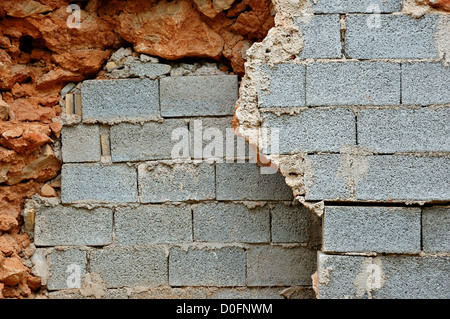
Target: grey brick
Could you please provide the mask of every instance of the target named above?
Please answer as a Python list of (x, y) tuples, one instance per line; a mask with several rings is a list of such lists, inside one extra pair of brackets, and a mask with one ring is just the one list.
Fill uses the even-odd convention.
[(99, 127), (95, 125), (75, 125), (77, 126), (63, 127), (61, 136), (62, 142), (62, 158), (65, 163), (74, 162), (96, 162), (100, 161), (101, 155), (101, 151)]
[(158, 203), (174, 201), (203, 200), (214, 199), (215, 195), (215, 169), (214, 165), (206, 163), (196, 164), (188, 164), (176, 163), (172, 164), (156, 163), (147, 163), (138, 166), (140, 202), (145, 203)]
[(445, 67), (441, 62), (431, 62), (429, 63), (408, 63), (402, 64), (402, 103), (409, 105), (422, 105), (445, 104), (450, 103), (450, 91), (447, 84), (450, 82), (450, 67)]
[(345, 256), (320, 254), (319, 259), (319, 299), (365, 298), (370, 297), (378, 299), (446, 299), (450, 297), (448, 286), (450, 279), (450, 257), (441, 257), (383, 256), (374, 258), (357, 256)]
[(50, 277), (49, 275), (47, 286), (49, 290), (59, 290), (71, 288), (81, 288), (82, 278), (86, 274), (87, 256), (86, 251), (74, 248), (63, 250), (52, 249), (49, 255), (47, 255), (47, 260), (49, 265), (49, 269)]
[(111, 126), (111, 149), (113, 162), (138, 161), (161, 159), (171, 159), (171, 153), (173, 148), (177, 142), (172, 140), (172, 133), (177, 129), (183, 129), (187, 132), (187, 124), (182, 120), (165, 119), (163, 123), (151, 122), (142, 125), (136, 124), (129, 124), (125, 123), (117, 125)]
[(206, 203), (193, 207), (194, 234), (194, 240), (206, 242), (236, 242), (261, 243), (270, 241), (270, 216), (268, 207), (257, 207), (252, 210), (241, 204), (226, 203)]
[(387, 13), (401, 11), (402, 7), (402, 0), (316, 0), (311, 2), (313, 11), (317, 13), (352, 13), (359, 12), (357, 13), (374, 12), (370, 10), (371, 6), (378, 5), (380, 12)]
[(217, 163), (216, 168), (217, 179), (216, 182), (217, 200), (293, 200), (292, 191), (285, 183), (285, 181), (281, 174), (274, 174), (262, 175), (257, 165), (253, 163)]
[(159, 86), (157, 80), (141, 79), (128, 79), (124, 80), (94, 80), (84, 81), (82, 85), (82, 99), (83, 121), (92, 122), (96, 121), (103, 122), (108, 122), (132, 120), (144, 120), (156, 118), (160, 116), (159, 98)]
[(171, 117), (219, 115), (233, 115), (236, 102), (238, 98), (238, 80), (237, 76), (231, 75), (221, 75), (219, 76), (196, 76), (168, 77), (160, 80), (161, 90), (161, 112), (163, 117)]
[(308, 200), (322, 200), (326, 199), (330, 200), (337, 199), (343, 199), (350, 198), (351, 190), (344, 179), (341, 173), (341, 155), (312, 155), (307, 157), (311, 165), (312, 176), (306, 173), (305, 180), (305, 192), (306, 190), (305, 199)]
[(311, 275), (316, 271), (316, 252), (303, 247), (287, 248), (279, 246), (251, 246), (247, 253), (248, 262), (247, 267), (247, 280), (248, 286), (275, 286), (298, 285), (311, 285)]
[(232, 117), (217, 118), (200, 118), (192, 119), (189, 123), (189, 131), (191, 139), (190, 146), (191, 146), (190, 155), (192, 159), (201, 159), (210, 160), (226, 158), (247, 158), (254, 155), (246, 141), (241, 137), (235, 135), (232, 126)]
[(368, 157), (368, 170), (367, 174), (356, 186), (356, 190), (355, 195), (358, 200), (409, 201), (441, 201), (450, 199), (450, 181), (449, 177), (450, 167), (450, 162), (449, 158), (443, 157), (433, 157), (395, 156), (388, 155), (384, 156), (372, 156)]
[(410, 152), (450, 152), (450, 141), (448, 137), (450, 134), (450, 108), (437, 109), (425, 108), (419, 109), (377, 109), (363, 110), (358, 113), (358, 141), (360, 145), (367, 147), (376, 152), (383, 153)]
[(62, 185), (62, 193), (61, 198), (63, 203), (76, 203), (89, 201), (94, 202), (112, 202), (116, 203), (129, 202), (137, 202), (137, 174), (135, 168), (124, 165), (115, 165), (105, 166), (94, 164), (63, 164), (61, 181)]
[(261, 71), (270, 80), (270, 84), (268, 91), (262, 90), (258, 90), (258, 102), (260, 107), (297, 107), (305, 105), (305, 75), (306, 69), (305, 65), (284, 63), (274, 66), (272, 70), (269, 66), (264, 65)]
[(300, 55), (300, 58), (340, 58), (342, 54), (341, 51), (341, 43), (340, 18), (338, 14), (332, 15), (315, 15), (306, 19), (296, 18), (295, 20), (296, 24), (300, 26), (302, 31), (305, 43), (304, 47)]
[(245, 285), (246, 267), (246, 260), (244, 248), (228, 247), (213, 249), (198, 249), (192, 248), (185, 250), (181, 248), (175, 247), (171, 251), (169, 257), (169, 284), (172, 286), (214, 286), (218, 287), (235, 286), (241, 286)]
[(259, 288), (251, 288), (243, 287), (241, 288), (221, 288), (216, 291), (211, 297), (213, 299), (285, 299), (279, 294), (284, 289), (277, 287), (273, 288), (269, 287)]
[(155, 286), (167, 284), (168, 280), (167, 263), (167, 258), (165, 250), (160, 247), (153, 247), (110, 247), (100, 250), (92, 251), (90, 257), (90, 264), (91, 272), (99, 274), (103, 279), (107, 288), (113, 288), (138, 286)]
[[(263, 115), (263, 127), (268, 127), (269, 134), (273, 134), (277, 129), (279, 136), (278, 147), (279, 154), (285, 154), (303, 152), (339, 152), (343, 146), (356, 144), (356, 132), (355, 113), (349, 109), (324, 109), (312, 108), (300, 112), (294, 115), (278, 115), (270, 113)], [(269, 147), (267, 151), (269, 154), (278, 151), (273, 147)]]
[(183, 205), (178, 206), (166, 205), (142, 205), (136, 208), (117, 208), (115, 215), (115, 235), (118, 244), (124, 246), (142, 245), (158, 243), (192, 242), (192, 216), (190, 207)]
[(150, 63), (133, 62), (130, 67), (130, 75), (132, 76), (147, 77), (151, 79), (155, 79), (169, 73), (171, 69), (171, 66), (166, 64)]
[(418, 253), (421, 249), (421, 214), (420, 209), (416, 208), (382, 207), (361, 207), (326, 207), (324, 216), (323, 239), (323, 251), (328, 252), (367, 252), (390, 253)]
[(101, 246), (111, 243), (112, 237), (112, 229), (113, 217), (112, 210), (104, 208), (90, 210), (64, 206), (48, 207), (42, 207), (39, 208), (35, 218), (35, 246), (42, 246), (73, 245), (84, 245)]
[(273, 208), (271, 210), (272, 217), (271, 222), (271, 228), (272, 242), (279, 243), (307, 243), (310, 238), (310, 233), (315, 225), (312, 225), (309, 210), (303, 206), (294, 206), (283, 204), (272, 204)]
[(371, 17), (370, 15), (349, 15), (346, 20), (347, 29), (345, 35), (345, 52), (349, 57), (359, 59), (374, 59), (387, 58), (407, 59), (438, 58), (439, 56), (437, 49), (434, 43), (434, 36), (436, 29), (436, 24), (439, 20), (439, 15), (427, 15), (419, 19), (414, 18), (409, 15), (380, 15), (381, 28), (372, 27), (368, 21)]
[(370, 62), (348, 61), (350, 62), (312, 63), (307, 67), (306, 86), (306, 102), (308, 106), (352, 105), (396, 105), (400, 103), (400, 65), (395, 63), (385, 62)]
[(424, 208), (422, 215), (422, 230), (423, 250), (427, 252), (450, 252), (450, 207), (432, 207), (428, 208)]

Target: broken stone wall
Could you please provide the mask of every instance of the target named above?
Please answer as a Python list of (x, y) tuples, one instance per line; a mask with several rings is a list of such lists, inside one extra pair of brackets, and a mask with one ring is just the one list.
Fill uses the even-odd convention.
[[(446, 1), (432, 3), (443, 11), (431, 9), (424, 1), (284, 1), (274, 1), (276, 25), (262, 42), (254, 45), (248, 52), (248, 59), (235, 115), (234, 124), (239, 134), (265, 154), (262, 162), (279, 170), (284, 176), (296, 199), (323, 217), (322, 249), (318, 256), (318, 269), (314, 279), (318, 298), (448, 298), (448, 285), (450, 273), (449, 242), (449, 168), (450, 70), (448, 66), (449, 53), (450, 16), (445, 11)], [(262, 128), (277, 134), (269, 141), (258, 138)]]

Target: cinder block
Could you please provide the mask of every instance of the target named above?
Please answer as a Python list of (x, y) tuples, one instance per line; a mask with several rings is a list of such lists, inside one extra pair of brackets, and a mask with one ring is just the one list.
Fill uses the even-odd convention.
[(374, 9), (380, 11), (378, 12), (387, 13), (401, 11), (402, 7), (402, 0), (316, 0), (311, 2), (313, 11), (316, 13), (358, 13), (373, 12)]
[(92, 80), (84, 81), (82, 85), (82, 100), (83, 122), (110, 122), (137, 121), (152, 119), (160, 117), (159, 94), (159, 86), (157, 80), (143, 79), (126, 79), (122, 80)]
[(54, 249), (53, 248), (47, 257), (47, 261), (49, 266), (49, 275), (47, 286), (49, 290), (59, 290), (73, 288), (81, 288), (82, 278), (86, 273), (87, 257), (86, 251), (74, 248), (64, 250)]
[(300, 26), (302, 31), (305, 44), (299, 58), (340, 58), (342, 54), (341, 42), (340, 19), (339, 14), (331, 14), (329, 15), (315, 15), (306, 19), (296, 18), (295, 20), (296, 24)]
[(325, 209), (323, 233), (323, 252), (366, 252), (389, 253), (418, 253), (421, 249), (421, 214), (420, 209), (416, 208), (384, 207), (330, 207), (328, 205)]
[(78, 209), (74, 207), (63, 206), (49, 207), (42, 206), (36, 214), (35, 221), (35, 246), (81, 245), (100, 246), (110, 244), (112, 239), (112, 231), (113, 217), (112, 210), (105, 208), (99, 208), (90, 210), (84, 209)]
[(428, 208), (424, 208), (422, 214), (422, 232), (423, 250), (427, 252), (442, 252), (446, 253), (450, 252), (450, 207), (432, 207)]
[(270, 215), (268, 207), (257, 207), (252, 210), (241, 204), (226, 203), (206, 203), (193, 207), (194, 234), (194, 240), (204, 242), (233, 242), (262, 243), (270, 241)]
[(319, 254), (318, 272), (319, 276), (319, 299), (369, 298), (382, 299), (448, 299), (450, 295), (448, 284), (450, 277), (450, 257), (444, 257), (383, 256), (372, 258), (373, 257), (331, 255)]
[(367, 147), (376, 152), (381, 153), (412, 152), (450, 152), (450, 141), (448, 137), (450, 133), (450, 108), (433, 109), (429, 108), (422, 108), (420, 109), (375, 109), (361, 110), (358, 114), (358, 141), (361, 146)]
[(94, 164), (65, 164), (62, 169), (61, 184), (62, 193), (61, 198), (63, 203), (97, 202), (120, 203), (137, 201), (137, 176), (136, 169), (127, 165), (112, 165), (106, 166)]
[(356, 132), (355, 113), (349, 109), (331, 109), (311, 108), (292, 115), (279, 115), (268, 113), (263, 115), (263, 127), (268, 127), (269, 137), (278, 131), (279, 140), (272, 139), (271, 145), (266, 153), (270, 154), (277, 151), (273, 144), (278, 142), (278, 150), (279, 154), (286, 154), (302, 152), (339, 152), (343, 146), (356, 145)]
[(196, 76), (168, 77), (160, 80), (161, 90), (160, 94), (161, 102), (161, 113), (163, 117), (203, 116), (214, 115), (214, 116), (227, 115), (233, 115), (236, 102), (238, 98), (238, 78), (234, 75), (222, 75), (218, 76)]
[(271, 174), (265, 175), (261, 174), (258, 166), (254, 163), (218, 163), (216, 166), (217, 181), (216, 179), (217, 200), (293, 200), (292, 191), (285, 183), (285, 181), (281, 174)]
[(436, 23), (439, 21), (440, 15), (426, 15), (420, 19), (414, 18), (409, 15), (379, 15), (379, 27), (374, 27), (373, 16), (364, 14), (358, 14), (356, 15), (350, 15), (346, 18), (345, 51), (349, 57), (359, 59), (409, 59), (438, 58), (439, 56), (434, 40), (434, 35), (436, 31)]
[(351, 187), (344, 178), (341, 170), (342, 162), (341, 157), (344, 155), (312, 155), (307, 157), (307, 161), (310, 165), (306, 170), (310, 170), (311, 174), (305, 174), (305, 200), (322, 200), (326, 199), (330, 200), (337, 199), (347, 199), (351, 197)]
[(150, 63), (133, 62), (130, 67), (130, 75), (132, 76), (145, 77), (152, 79), (156, 79), (160, 77), (169, 73), (171, 69), (171, 66), (166, 64)]
[(192, 242), (192, 216), (190, 207), (183, 205), (176, 206), (168, 205), (142, 205), (136, 208), (117, 208), (115, 215), (115, 237), (118, 244), (122, 246), (144, 245), (158, 243), (173, 243)]
[(176, 163), (172, 164), (158, 163), (147, 163), (139, 165), (138, 169), (139, 181), (139, 189), (140, 201), (143, 203), (158, 203), (178, 201), (215, 199), (215, 169), (214, 165), (206, 163), (194, 164), (188, 164)]
[(272, 242), (279, 243), (307, 243), (310, 238), (310, 233), (312, 230), (313, 225), (311, 223), (308, 209), (303, 206), (295, 206), (283, 204), (272, 204), (271, 215), (272, 213), (271, 227)]
[(238, 286), (245, 286), (246, 264), (245, 249), (236, 247), (227, 247), (212, 249), (200, 249), (192, 248), (185, 250), (181, 248), (175, 247), (171, 249), (169, 257), (169, 284), (172, 286), (213, 286), (217, 287)]
[(268, 79), (270, 84), (267, 91), (259, 89), (258, 92), (258, 102), (260, 107), (299, 107), (305, 105), (305, 75), (306, 69), (305, 65), (284, 63), (277, 65), (272, 68), (266, 65), (263, 66), (261, 71)]
[(247, 252), (247, 286), (280, 286), (303, 285), (311, 285), (311, 275), (316, 271), (316, 252), (303, 247), (287, 248), (279, 246), (270, 246), (252, 246)]
[(139, 161), (162, 159), (171, 159), (171, 151), (178, 141), (172, 139), (172, 133), (178, 129), (183, 130), (187, 133), (187, 125), (184, 120), (166, 119), (163, 123), (153, 122), (146, 123), (142, 125), (136, 124), (129, 124), (125, 123), (111, 126), (111, 140), (112, 162)]
[(308, 106), (358, 105), (395, 105), (400, 104), (400, 64), (388, 62), (369, 62), (350, 61), (346, 62), (314, 63), (307, 66), (306, 85), (306, 102)]
[(355, 196), (357, 200), (408, 201), (444, 201), (450, 199), (450, 181), (448, 173), (450, 170), (450, 160), (446, 157), (435, 157), (421, 156), (423, 157), (386, 155), (387, 156), (368, 156), (368, 172), (359, 182), (356, 186)]
[(424, 62), (422, 63), (408, 63), (402, 64), (402, 103), (408, 105), (421, 105), (446, 104), (450, 103), (450, 91), (447, 84), (450, 83), (450, 67), (445, 67), (441, 62)]
[(77, 126), (63, 127), (61, 136), (62, 140), (62, 158), (65, 163), (76, 162), (96, 162), (100, 161), (101, 155), (101, 151), (99, 127), (95, 125), (75, 125)]
[(113, 288), (139, 286), (155, 286), (167, 284), (168, 280), (167, 263), (167, 258), (165, 248), (149, 246), (145, 247), (140, 247), (110, 247), (100, 250), (92, 251), (90, 255), (90, 264), (91, 272), (99, 274), (102, 278), (107, 288)]

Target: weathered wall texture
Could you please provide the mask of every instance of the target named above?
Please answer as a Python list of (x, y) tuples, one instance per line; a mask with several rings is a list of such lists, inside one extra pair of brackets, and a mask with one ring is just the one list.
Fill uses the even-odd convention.
[[(449, 80), (450, 15), (442, 11), (435, 11), (421, 1), (280, 1), (274, 1), (276, 25), (262, 42), (250, 48), (234, 122), (237, 132), (266, 155), (259, 160), (282, 172), (296, 199), (323, 217), (323, 244), (318, 259), (318, 271), (314, 278), (318, 298), (448, 298), (450, 273), (449, 228), (450, 175), (449, 142), (450, 99)], [(269, 143), (259, 137), (262, 128), (275, 132)], [(433, 6), (445, 10), (448, 2), (433, 2)]]

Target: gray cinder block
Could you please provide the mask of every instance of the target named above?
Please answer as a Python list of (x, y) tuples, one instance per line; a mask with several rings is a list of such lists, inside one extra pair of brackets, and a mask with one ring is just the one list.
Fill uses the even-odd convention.
[(217, 287), (236, 286), (244, 286), (246, 275), (246, 264), (245, 249), (236, 247), (227, 247), (211, 249), (200, 249), (192, 248), (185, 250), (181, 248), (175, 247), (171, 249), (169, 257), (169, 284), (172, 286), (213, 286)]
[(267, 206), (250, 209), (241, 204), (229, 203), (203, 203), (193, 208), (194, 234), (194, 240), (205, 242), (236, 242), (261, 243), (270, 241), (270, 220), (269, 209)]
[(390, 253), (418, 253), (421, 249), (421, 213), (419, 208), (383, 207), (327, 207), (325, 208), (323, 232), (323, 252), (367, 252)]
[(62, 143), (62, 158), (65, 163), (76, 162), (96, 162), (100, 161), (101, 155), (101, 149), (99, 127), (95, 125), (78, 125), (74, 126), (67, 126), (63, 127), (61, 135)]
[(82, 85), (82, 101), (83, 121), (88, 122), (110, 122), (154, 119), (160, 117), (159, 94), (159, 85), (157, 80), (143, 79), (125, 79), (121, 80), (92, 80), (84, 81)]
[(137, 177), (136, 168), (123, 164), (106, 166), (95, 164), (64, 164), (62, 170), (61, 186), (62, 192), (61, 199), (63, 203), (96, 202), (118, 203), (133, 202), (137, 202)]
[(427, 252), (442, 252), (446, 253), (450, 252), (450, 207), (432, 207), (428, 208), (424, 208), (422, 214), (422, 230), (423, 250)]
[(90, 210), (86, 209), (79, 209), (74, 207), (66, 206), (47, 207), (41, 206), (36, 214), (35, 221), (35, 246), (81, 245), (102, 246), (112, 243), (112, 229), (113, 217), (112, 210), (105, 208), (99, 208)]
[(47, 258), (49, 266), (49, 270), (50, 276), (49, 275), (47, 286), (49, 290), (59, 290), (73, 288), (81, 288), (82, 278), (86, 273), (87, 261), (87, 252), (76, 248), (65, 249), (67, 250), (52, 249)]
[(161, 113), (163, 117), (203, 116), (214, 115), (214, 116), (227, 115), (233, 115), (236, 102), (238, 98), (238, 78), (234, 75), (220, 75), (218, 76), (194, 76), (172, 77), (167, 77), (160, 80), (161, 90)]
[(375, 8), (381, 12), (386, 13), (401, 11), (402, 7), (402, 0), (316, 0), (311, 2), (313, 11), (317, 13), (360, 13), (371, 12)]

